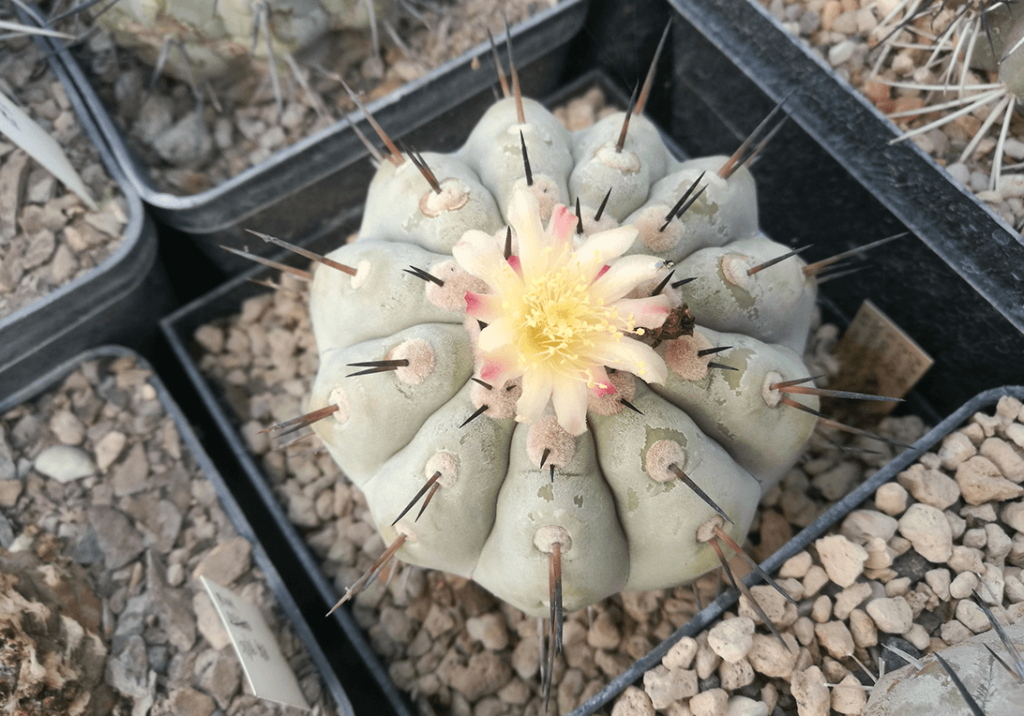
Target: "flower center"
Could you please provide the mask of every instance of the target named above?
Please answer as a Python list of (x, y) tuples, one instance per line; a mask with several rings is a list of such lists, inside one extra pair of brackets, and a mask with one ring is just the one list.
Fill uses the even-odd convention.
[[(593, 299), (589, 291), (589, 284), (578, 272), (564, 266), (553, 270), (531, 282), (524, 290), (518, 306), (505, 306), (517, 328), (516, 343), (519, 350), (519, 367), (523, 370), (535, 369), (541, 364), (564, 375), (576, 377), (594, 362), (583, 357), (601, 333), (621, 336), (618, 310), (604, 305), (603, 301)], [(626, 330), (632, 330), (632, 322), (628, 321)]]

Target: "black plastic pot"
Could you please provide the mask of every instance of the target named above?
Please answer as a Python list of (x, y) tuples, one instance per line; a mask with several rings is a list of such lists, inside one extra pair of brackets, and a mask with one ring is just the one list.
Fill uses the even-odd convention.
[[(346, 220), (337, 207), (361, 204), (374, 169), (350, 122), (359, 122), (363, 115), (359, 111), (204, 193), (181, 197), (161, 192), (151, 182), (147, 171), (127, 146), (122, 133), (91, 86), (86, 75), (70, 53), (63, 51), (58, 55), (87, 103), (128, 180), (161, 222), (193, 237), (205, 253), (223, 270), (233, 274), (249, 268), (248, 262), (218, 248), (223, 245), (267, 255), (272, 248), (243, 231), (247, 226), (286, 240), (304, 242), (323, 235), (338, 243), (344, 239), (338, 228)], [(482, 44), (368, 106), (369, 110), (391, 136), (400, 136), (417, 148), (429, 145), (432, 150), (451, 151), (462, 141), (458, 130), (467, 115), (477, 117), (489, 106), (496, 78), (489, 45)], [(558, 86), (570, 39), (582, 28), (590, 0), (565, 0), (512, 28), (515, 55), (524, 93), (533, 96), (546, 96)], [(373, 132), (363, 120), (361, 129), (372, 136)]]
[[(889, 462), (853, 491), (826, 511), (760, 565), (764, 571), (773, 574), (789, 559), (805, 549), (873, 495), (880, 486), (890, 481), (913, 464), (925, 453), (962, 425), (978, 411), (993, 409), (1001, 397), (1010, 396), (1024, 400), (1024, 386), (1011, 386), (987, 390), (973, 397), (943, 420), (905, 451)], [(573, 711), (569, 716), (589, 716), (610, 702), (629, 685), (642, 680), (644, 673), (659, 664), (661, 660), (680, 639), (687, 636), (692, 637), (709, 627), (738, 601), (740, 595), (737, 589), (728, 589), (664, 641), (659, 644), (593, 697)], [(743, 581), (750, 587), (762, 581), (752, 572)]]
[(58, 387), (68, 375), (85, 362), (96, 360), (112, 360), (125, 357), (134, 358), (140, 367), (150, 371), (153, 375), (148, 381), (156, 391), (158, 399), (169, 417), (173, 420), (181, 440), (215, 490), (218, 500), (239, 535), (252, 543), (252, 559), (265, 578), (285, 616), (309, 653), (318, 670), (324, 685), (331, 694), (340, 716), (355, 716), (355, 712), (346, 693), (305, 617), (265, 547), (267, 531), (262, 528), (257, 531), (230, 486), (207, 455), (190, 424), (165, 386), (148, 362), (132, 350), (119, 346), (106, 345), (89, 350), (70, 359), (41, 377), (20, 394), (19, 402), (0, 406), (0, 414), (17, 405), (36, 398)]
[[(1019, 356), (1024, 354), (1024, 313), (1017, 298), (1024, 290), (1010, 278), (1024, 267), (1024, 246), (968, 194), (940, 176), (944, 193), (968, 207), (967, 231), (988, 221), (995, 229), (969, 247), (956, 243), (952, 250), (936, 238), (931, 224), (905, 213), (897, 214), (891, 194), (908, 182), (903, 164), (896, 163), (898, 179), (884, 184), (866, 182), (862, 166), (873, 161), (858, 154), (842, 155), (839, 129), (821, 128), (821, 121), (840, 123), (830, 106), (854, 102), (861, 111), (869, 111), (858, 100), (843, 93), (835, 78), (801, 53), (794, 66), (806, 73), (825, 73), (828, 100), (791, 97), (796, 116), (773, 141), (754, 170), (758, 180), (762, 227), (771, 237), (789, 244), (816, 242), (808, 257), (815, 261), (911, 227), (913, 235), (890, 245), (874, 261), (873, 271), (826, 285), (821, 293), (833, 320), (852, 315), (860, 301), (870, 297), (935, 357), (937, 363), (919, 387), (915, 408), (929, 420), (950, 413), (979, 389), (1022, 381)], [(748, 56), (741, 68), (726, 55), (743, 58), (752, 51), (745, 46), (723, 50), (722, 35), (740, 42), (753, 30), (743, 25), (747, 14), (768, 25), (777, 43), (793, 44), (758, 11), (742, 3), (729, 5), (741, 27), (730, 26), (725, 10), (690, 3), (625, 5), (607, 0), (594, 0), (585, 35), (577, 37), (570, 51), (569, 77), (598, 66), (624, 81), (616, 86), (628, 90), (645, 71), (664, 24), (671, 16), (674, 30), (647, 110), (688, 154), (731, 153), (776, 103), (757, 88), (754, 75), (786, 76), (793, 69)], [(163, 329), (241, 465), (263, 495), (270, 493), (258, 464), (249, 453), (224, 399), (199, 371), (192, 353), (194, 329), (237, 311), (242, 301), (260, 291), (240, 277), (165, 319)], [(659, 659), (684, 632), (678, 632), (573, 714), (593, 714)], [(313, 566), (312, 577), (327, 603), (336, 598), (333, 588), (316, 570), (316, 561), (287, 522), (281, 526), (303, 561)], [(395, 692), (376, 656), (368, 652), (365, 635), (348, 624), (346, 630), (391, 691)], [(728, 607), (718, 600), (683, 629), (700, 630)], [(891, 463), (892, 476), (939, 438), (933, 440)], [(803, 546), (796, 540), (767, 563), (772, 569)], [(947, 217), (939, 225), (944, 235), (961, 230)], [(930, 163), (909, 147), (891, 148), (882, 143), (884, 149), (910, 152), (916, 162)], [(409, 706), (398, 694), (391, 705), (404, 716)], [(847, 143), (850, 153), (865, 152), (864, 144)], [(841, 503), (848, 512), (863, 496)], [(347, 227), (354, 227), (359, 219), (354, 208)], [(856, 135), (857, 125), (854, 121), (844, 134)], [(825, 119), (816, 117), (816, 108), (821, 102)], [(282, 515), (281, 506), (270, 505), (271, 512)], [(891, 171), (884, 163), (878, 174)]]
[[(0, 320), (0, 405), (11, 405), (11, 394), (86, 348), (116, 341), (144, 351), (157, 337), (156, 322), (176, 304), (166, 274), (158, 258), (155, 225), (146, 213), (138, 194), (124, 176), (62, 65), (51, 56), (50, 65), (62, 84), (84, 131), (96, 146), (104, 166), (126, 198), (129, 216), (123, 240), (116, 252), (100, 265), (32, 304)], [(40, 45), (50, 52), (49, 42), (39, 39)]]
[[(675, 140), (691, 154), (731, 153), (773, 107), (782, 100), (790, 120), (753, 168), (758, 181), (762, 228), (779, 241), (815, 244), (811, 260), (860, 245), (872, 239), (908, 230), (912, 236), (879, 249), (874, 269), (827, 285), (826, 294), (849, 316), (867, 296), (933, 356), (936, 363), (918, 387), (943, 416), (983, 389), (1024, 381), (1024, 240), (911, 142), (888, 145), (901, 132), (796, 38), (788, 34), (755, 2), (708, 3), (701, 0), (669, 0), (674, 12), (672, 99), (662, 118)], [(592, 18), (613, 27), (618, 9), (600, 0)]]
[[(161, 321), (161, 328), (197, 392), (207, 413), (212, 416), (238, 466), (255, 488), (272, 517), (275, 525), (297, 557), (323, 605), (333, 605), (340, 596), (331, 581), (322, 572), (319, 560), (288, 518), (285, 510), (271, 489), (269, 481), (258, 461), (249, 450), (241, 432), (240, 422), (222, 393), (199, 369), (193, 336), (198, 328), (211, 322), (238, 313), (244, 301), (267, 290), (251, 281), (272, 278), (277, 272), (258, 267), (232, 279), (213, 291), (184, 306)], [(355, 622), (347, 609), (339, 609), (331, 615), (360, 656), (387, 700), (390, 708), (396, 716), (413, 716), (416, 712), (405, 694), (392, 683), (386, 667), (371, 647), (365, 633)], [(554, 106), (597, 84), (621, 106), (625, 106), (629, 99), (604, 74), (592, 73), (563, 88), (545, 104)], [(358, 229), (361, 207), (354, 205), (345, 211), (347, 221), (339, 227), (344, 235)], [(312, 246), (325, 252), (337, 247), (322, 235), (313, 241)], [(476, 118), (452, 129), (464, 138), (474, 126)], [(294, 255), (285, 254), (275, 257), (282, 262), (296, 265)], [(666, 140), (673, 151), (679, 152), (670, 140)]]

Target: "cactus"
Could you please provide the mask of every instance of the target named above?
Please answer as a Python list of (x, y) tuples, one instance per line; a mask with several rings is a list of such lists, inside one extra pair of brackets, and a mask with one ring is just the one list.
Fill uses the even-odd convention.
[[(220, 78), (229, 79), (242, 73), (256, 61), (263, 64), (307, 48), (331, 30), (366, 28), (371, 19), (365, 0), (191, 0), (132, 0), (117, 3), (96, 15), (97, 21), (111, 32), (120, 46), (133, 50), (148, 64), (160, 66), (171, 76), (186, 81)], [(178, 46), (179, 51), (171, 51), (170, 42)]]
[[(997, 190), (1002, 168), (1003, 147), (1017, 103), (1024, 93), (1024, 7), (1001, 0), (966, 0), (954, 3), (941, 3), (930, 0), (903, 0), (882, 21), (874, 33), (881, 49), (875, 67), (876, 74), (890, 51), (897, 47), (901, 32), (919, 23), (934, 50), (928, 65), (943, 52), (949, 53), (938, 73), (940, 80), (939, 84), (896, 83), (896, 86), (926, 91), (934, 111), (945, 111), (944, 115), (906, 133), (896, 141), (901, 141), (942, 126), (968, 112), (981, 112), (988, 108), (987, 118), (968, 143), (957, 161), (962, 163), (975, 152), (981, 141), (1000, 119), (1001, 123), (993, 159), (989, 188)], [(987, 74), (991, 77), (987, 83), (968, 83), (969, 70)], [(893, 118), (921, 115), (920, 109), (888, 115)]]
[(719, 564), (719, 538), (731, 545), (744, 540), (760, 496), (795, 463), (815, 424), (816, 396), (803, 395), (803, 404), (783, 394), (808, 377), (801, 359), (815, 298), (815, 277), (791, 251), (758, 233), (754, 179), (734, 155), (676, 162), (641, 111), (613, 114), (586, 130), (570, 135), (541, 104), (517, 97), (497, 101), (454, 155), (391, 152), (372, 181), (358, 240), (329, 254), (315, 272), (310, 311), (321, 359), (307, 417), (341, 468), (364, 492), (388, 549), (383, 556), (467, 576), (531, 616), (579, 609), (619, 591), (649, 589), (688, 582)]
[(910, 659), (913, 663), (881, 676), (872, 689), (864, 712), (865, 716), (925, 716), (936, 712), (953, 716), (983, 713), (987, 716), (1010, 716), (1020, 713), (1021, 701), (1024, 697), (1024, 663), (1020, 658), (1020, 651), (1024, 646), (1024, 624), (1015, 624), (1002, 628), (990, 617), (996, 628), (974, 636), (961, 643), (920, 660)]

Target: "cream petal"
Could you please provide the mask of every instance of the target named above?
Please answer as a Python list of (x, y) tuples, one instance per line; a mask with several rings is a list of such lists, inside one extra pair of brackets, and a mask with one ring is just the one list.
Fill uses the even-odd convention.
[(501, 318), (504, 314), (501, 297), (493, 294), (480, 294), (468, 291), (465, 295), (466, 308), (467, 314), (473, 317), (489, 324)]
[(518, 352), (513, 345), (509, 344), (489, 353), (481, 358), (478, 378), (494, 386), (499, 387), (509, 380), (513, 380), (523, 374), (518, 367)]
[(513, 342), (515, 338), (515, 333), (513, 325), (510, 319), (503, 317), (497, 319), (482, 330), (478, 339), (478, 346), (481, 351), (485, 353), (489, 353), (497, 350)]
[(593, 283), (590, 288), (591, 297), (610, 303), (623, 297), (639, 284), (656, 277), (664, 266), (664, 260), (655, 257), (642, 255), (631, 255), (620, 258), (611, 264), (610, 268)]
[(537, 267), (544, 261), (542, 253), (547, 244), (545, 232), (540, 218), (539, 205), (533, 194), (522, 189), (516, 189), (509, 205), (508, 218), (516, 233), (519, 249), (519, 256), (524, 278), (528, 281), (544, 272)]
[(571, 264), (579, 270), (588, 280), (592, 280), (603, 266), (611, 260), (620, 256), (632, 246), (639, 232), (634, 226), (630, 225), (605, 231), (591, 235), (576, 252)]
[(587, 358), (599, 364), (632, 373), (649, 383), (664, 383), (667, 377), (667, 368), (662, 358), (650, 346), (624, 335), (618, 340), (612, 336), (597, 340), (587, 352)]
[(550, 241), (556, 244), (571, 242), (578, 219), (565, 205), (559, 204), (554, 207), (547, 229), (547, 235)]
[(657, 328), (662, 326), (671, 310), (671, 299), (664, 294), (640, 299), (620, 299), (610, 305), (618, 310), (620, 316), (624, 321), (632, 314), (634, 326), (646, 328)]
[(466, 232), (453, 248), (453, 257), (466, 272), (475, 277), (484, 280), (493, 291), (497, 292), (504, 287), (510, 277), (516, 277), (490, 235), (478, 230), (471, 230)]
[(586, 382), (582, 377), (570, 378), (559, 377), (554, 380), (552, 394), (552, 400), (559, 425), (571, 435), (576, 436), (586, 432), (587, 428), (586, 419), (586, 413), (588, 404)]
[(534, 370), (523, 373), (523, 392), (517, 403), (517, 419), (521, 422), (533, 422), (542, 416), (551, 396), (553, 385), (553, 376), (550, 372), (541, 370)]

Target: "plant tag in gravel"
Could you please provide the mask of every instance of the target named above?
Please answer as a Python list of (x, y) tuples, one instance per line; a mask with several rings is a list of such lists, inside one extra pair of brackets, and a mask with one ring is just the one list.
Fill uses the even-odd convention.
[(253, 693), (259, 698), (294, 707), (309, 710), (298, 681), (280, 650), (276, 639), (257, 608), (227, 589), (205, 578), (201, 577), (201, 581), (212, 601), (234, 647)]
[[(841, 359), (844, 369), (829, 388), (870, 393), (896, 398), (903, 398), (931, 366), (935, 362), (917, 343), (869, 300), (864, 300), (854, 319), (836, 346), (835, 354)], [(871, 401), (856, 406), (859, 411), (880, 415), (888, 414), (897, 403)]]
[(4, 94), (0, 91), (0, 133), (5, 135), (21, 148), (68, 188), (82, 199), (89, 208), (96, 212), (97, 207), (82, 179), (72, 165), (58, 142)]

